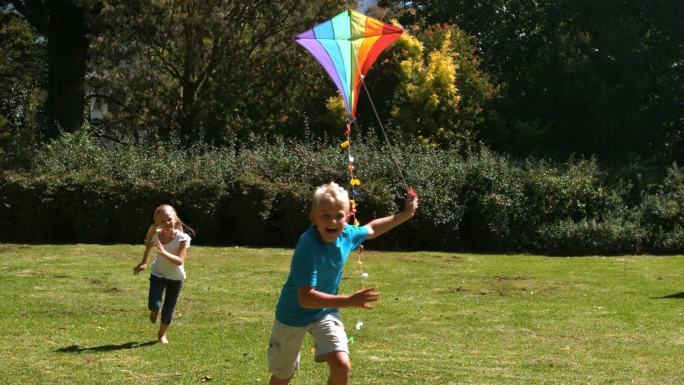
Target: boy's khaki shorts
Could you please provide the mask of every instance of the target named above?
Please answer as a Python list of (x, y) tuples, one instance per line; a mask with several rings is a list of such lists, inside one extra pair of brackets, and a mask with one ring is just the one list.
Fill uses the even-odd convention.
[(285, 325), (276, 320), (274, 322), (268, 350), (269, 371), (281, 380), (292, 378), (295, 370), (299, 369), (301, 347), (304, 337), (307, 332), (311, 333), (315, 344), (315, 358), (317, 362), (322, 362), (322, 356), (328, 353), (341, 351), (349, 354), (346, 332), (337, 312), (327, 315), (318, 321), (302, 327), (296, 327)]

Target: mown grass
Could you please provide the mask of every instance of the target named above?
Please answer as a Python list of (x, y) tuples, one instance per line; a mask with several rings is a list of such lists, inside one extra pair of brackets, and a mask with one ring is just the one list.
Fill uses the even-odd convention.
[[(341, 312), (352, 342), (353, 384), (684, 384), (684, 324), (684, 256), (591, 257), (571, 258), (518, 255), (481, 255), (428, 252), (365, 252), (368, 285), (377, 286), (383, 295), (374, 312), (347, 308)], [(147, 274), (134, 277), (131, 270), (142, 254), (142, 246), (118, 245), (22, 245), (0, 244), (0, 279), (3, 297), (0, 301), (0, 379), (7, 384), (190, 384), (194, 383), (255, 384), (267, 382), (266, 348), (276, 299), (288, 272), (291, 250), (191, 247), (187, 264), (188, 275), (169, 334), (169, 346), (156, 344), (156, 327), (146, 319)], [(328, 367), (314, 363), (309, 353), (311, 343), (308, 339), (302, 353), (302, 370), (295, 376), (295, 384), (324, 384)], [(362, 287), (352, 255), (341, 292), (349, 292)], [(359, 332), (353, 328), (358, 319), (366, 324)]]

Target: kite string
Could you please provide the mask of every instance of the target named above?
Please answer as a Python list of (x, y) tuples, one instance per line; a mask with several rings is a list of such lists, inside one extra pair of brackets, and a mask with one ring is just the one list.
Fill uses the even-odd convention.
[[(383, 134), (387, 146), (389, 150), (390, 157), (393, 161), (396, 168), (403, 184), (404, 189), (408, 192), (409, 190), (409, 186), (405, 178), (401, 168), (400, 164), (396, 155), (397, 150), (390, 140), (383, 125), (372, 99), (365, 82), (365, 77), (363, 74), (359, 74), (360, 76), (361, 82), (365, 90), (376, 118)], [(358, 123), (357, 126), (358, 129)]]
[[(404, 189), (410, 194), (413, 192), (406, 181), (396, 154), (399, 150), (392, 144), (377, 111), (369, 91), (365, 83), (365, 77), (363, 74), (359, 74), (360, 78), (369, 100), (375, 116), (383, 134), (390, 156), (393, 161), (403, 184)], [(365, 281), (368, 277), (363, 267), (364, 263), (362, 253), (363, 246), (361, 246), (357, 253), (357, 265), (360, 272), (362, 289), (365, 289)], [(363, 321), (357, 321), (357, 331), (363, 325)], [(351, 145), (348, 148), (350, 160), (354, 158), (351, 157)], [(358, 130), (358, 124), (354, 118), (351, 122), (355, 124)], [(350, 168), (351, 179), (354, 178), (352, 169)], [(346, 140), (350, 141), (349, 135)]]
[[(359, 72), (360, 79), (368, 98), (384, 137), (391, 158), (401, 179), (404, 188), (410, 196), (412, 194), (412, 190), (407, 183), (403, 173), (398, 159), (396, 155), (398, 151), (390, 140), (380, 118), (369, 91), (365, 83), (365, 76)], [(365, 281), (368, 277), (368, 275), (364, 270), (364, 264), (362, 252), (363, 250), (363, 245), (361, 245), (358, 250), (357, 255), (357, 264), (360, 274), (362, 290), (365, 289)], [(353, 167), (352, 168), (353, 158), (351, 154), (351, 146), (349, 120), (347, 123), (347, 131), (345, 132), (348, 145), (347, 149), (350, 162), (350, 166), (349, 170), (351, 179), (354, 180)], [(363, 325), (363, 321), (357, 320), (356, 329), (360, 330)], [(358, 124), (355, 119), (350, 119), (351, 123), (354, 123), (358, 130)], [(355, 196), (355, 190), (353, 190), (353, 199)], [(354, 200), (354, 209), (355, 207), (355, 199)], [(359, 64), (357, 57), (357, 65)], [(352, 185), (352, 190), (354, 186)]]

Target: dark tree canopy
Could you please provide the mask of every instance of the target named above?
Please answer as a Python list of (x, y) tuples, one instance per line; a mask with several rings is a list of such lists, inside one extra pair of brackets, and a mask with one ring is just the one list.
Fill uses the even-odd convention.
[[(333, 0), (275, 2), (262, 0), (116, 1), (80, 0), (0, 1), (4, 20), (22, 20), (32, 26), (37, 43), (23, 42), (35, 58), (18, 83), (7, 77), (7, 84), (21, 84), (25, 97), (3, 97), (0, 112), (6, 122), (19, 103), (31, 119), (14, 120), (14, 126), (35, 126), (48, 138), (56, 137), (60, 130), (75, 131), (87, 120), (99, 126), (114, 141), (133, 136), (136, 140), (168, 135), (220, 144), (254, 134), (305, 136), (308, 130), (326, 131), (326, 99), (336, 94), (333, 85), (314, 60), (292, 42), (292, 37), (357, 2)], [(496, 91), (470, 129), (497, 151), (516, 155), (566, 158), (573, 154), (620, 162), (641, 158), (684, 162), (684, 27), (684, 2), (677, 0), (606, 0), (601, 2), (582, 0), (490, 0), (377, 1), (382, 8), (370, 13), (387, 21), (394, 16), (414, 35), (429, 43), (433, 23), (442, 23), (442, 31), (457, 27), (477, 48), (477, 66)], [(399, 63), (380, 63), (373, 67), (369, 83), (381, 96), (378, 105), (385, 118), (394, 107)], [(15, 38), (3, 42), (3, 50), (16, 52)], [(10, 74), (20, 61), (10, 61), (0, 68)], [(361, 114), (361, 120), (374, 121), (374, 117)], [(46, 91), (43, 102), (37, 89)], [(0, 130), (9, 126), (0, 119)], [(394, 53), (393, 60), (404, 56)]]
[(647, 1), (633, 0), (582, 1), (466, 0), (419, 0), (410, 2), (416, 13), (405, 19), (409, 23), (415, 18), (425, 18), (430, 22), (454, 22), (478, 38), (485, 66), (504, 87), (493, 118), (484, 134), (490, 143), (502, 150), (526, 154), (570, 153), (597, 154), (607, 159), (624, 160), (632, 154), (650, 155), (655, 151), (674, 159), (683, 160), (684, 92), (684, 28), (680, 27), (684, 16), (684, 3), (676, 0)]

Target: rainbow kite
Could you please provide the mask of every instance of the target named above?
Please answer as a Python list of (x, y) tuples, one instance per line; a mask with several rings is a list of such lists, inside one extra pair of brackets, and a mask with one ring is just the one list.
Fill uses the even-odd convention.
[[(339, 146), (348, 153), (349, 184), (351, 188), (350, 210), (351, 224), (360, 225), (356, 217), (357, 207), (356, 198), (359, 194), (357, 188), (362, 182), (354, 176), (355, 167), (351, 149), (350, 122), (354, 120), (360, 88), (363, 83), (365, 89), (364, 79), (369, 69), (383, 50), (403, 34), (404, 30), (398, 27), (392, 26), (353, 10), (347, 10), (295, 37), (295, 41), (307, 49), (322, 66), (335, 83), (345, 102), (347, 117), (345, 139)], [(363, 246), (359, 250), (357, 264), (361, 273), (362, 287), (366, 288), (364, 282), (369, 276), (363, 269), (363, 261), (360, 252)], [(356, 324), (356, 329), (361, 330), (363, 322), (359, 320)], [(415, 195), (411, 187), (408, 193)], [(378, 118), (381, 129), (382, 124)]]
[(323, 67), (332, 79), (342, 95), (345, 102), (347, 113), (350, 117), (356, 117), (356, 107), (361, 84), (369, 69), (383, 50), (403, 34), (404, 30), (350, 9), (342, 12), (331, 19), (318, 25), (311, 29), (296, 36), (295, 41), (308, 50)]

